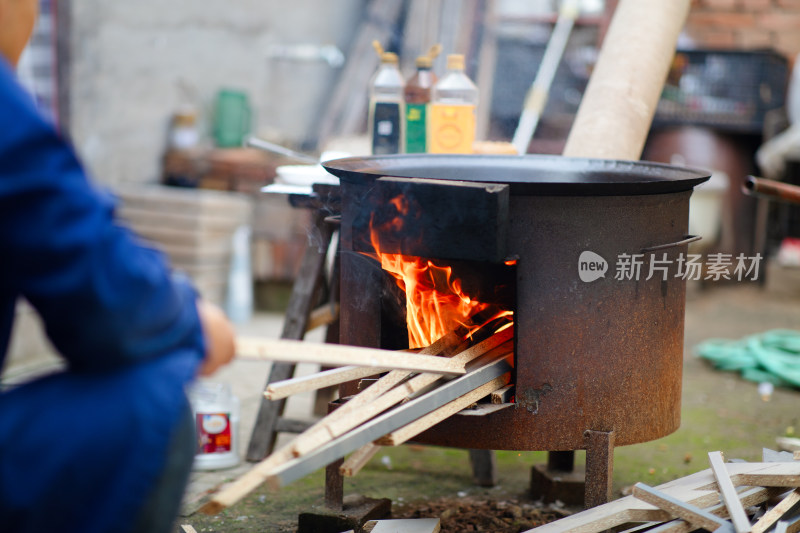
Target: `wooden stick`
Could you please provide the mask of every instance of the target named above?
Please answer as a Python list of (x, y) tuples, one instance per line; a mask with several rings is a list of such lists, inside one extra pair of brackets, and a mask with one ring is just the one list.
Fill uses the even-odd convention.
[(181, 527), (184, 533), (197, 533), (195, 529), (193, 526), (186, 524), (185, 524), (181, 526)]
[(753, 533), (762, 533), (764, 532), (800, 502), (800, 489), (795, 489), (779, 503), (774, 507), (768, 511), (753, 525), (752, 529)]
[(478, 400), (507, 385), (510, 380), (510, 374), (506, 374), (485, 384), (439, 408), (409, 424), (377, 440), (377, 444), (396, 446), (401, 444), (412, 438), (463, 409), (466, 406)]
[(330, 304), (326, 304), (314, 310), (309, 314), (308, 323), (306, 327), (306, 332), (311, 331), (321, 326), (332, 324), (339, 317), (340, 305), (337, 303), (332, 306)]
[[(296, 439), (293, 450), (295, 456), (299, 457), (319, 447), (408, 398), (439, 380), (443, 377), (436, 374), (423, 373), (362, 405), (356, 410), (351, 408), (346, 414), (348, 416), (327, 417), (321, 421), (327, 431), (327, 435), (318, 433), (315, 438)], [(453, 357), (452, 361), (465, 364), (488, 353), (497, 356), (507, 354), (509, 349), (514, 349), (510, 342), (514, 332), (509, 328)]]
[[(631, 496), (627, 496), (597, 507), (527, 531), (526, 533), (560, 533), (566, 531), (577, 533), (593, 533), (603, 531), (628, 522), (662, 522), (672, 517), (666, 512)], [(724, 464), (735, 486), (769, 487), (760, 490), (760, 502), (781, 493), (773, 487), (800, 487), (800, 462), (789, 463), (730, 463)], [(710, 468), (655, 487), (659, 490), (688, 503), (703, 508), (718, 504), (720, 500), (715, 479)], [(691, 530), (670, 527), (669, 529), (656, 529), (660, 533), (664, 531), (684, 533)], [(752, 505), (760, 503), (752, 499), (745, 501), (744, 505)]]
[[(776, 493), (784, 491), (779, 488), (771, 488), (756, 487), (739, 492), (739, 497), (744, 507), (747, 507), (759, 505), (775, 497)], [(648, 529), (648, 533), (689, 533), (697, 529), (695, 527), (683, 520), (677, 519), (663, 524), (652, 529)], [(705, 509), (707, 511), (715, 515), (723, 518), (728, 516), (728, 510), (722, 502)]]
[(399, 428), (486, 383), (511, 371), (511, 367), (505, 359), (499, 359), (455, 379), (451, 380), (430, 392), (406, 403), (376, 418), (304, 456), (294, 459), (274, 470), (266, 479), (267, 484), (274, 489), (298, 479), (318, 469), (372, 441)]
[(354, 477), (380, 449), (381, 447), (372, 443), (370, 443), (363, 446), (351, 454), (340, 467), (340, 473), (346, 477)]
[(264, 393), (265, 398), (272, 400), (282, 399), (294, 394), (314, 390), (381, 373), (390, 369), (378, 369), (367, 367), (347, 366), (332, 369), (301, 377), (270, 383)]
[(239, 337), (237, 341), (237, 353), (247, 356), (266, 360), (297, 363), (315, 363), (334, 366), (343, 366), (347, 365), (371, 367), (377, 369), (390, 368), (421, 372), (448, 374), (465, 374), (464, 366), (455, 364), (444, 358), (377, 349), (339, 345), (312, 343), (300, 341)]
[[(299, 457), (319, 447), (403, 400), (410, 394), (416, 392), (438, 380), (441, 376), (426, 373), (418, 376), (405, 385), (404, 389), (389, 395), (389, 391), (406, 379), (412, 373), (403, 371), (392, 371), (321, 420), (308, 431), (294, 440), (292, 444), (293, 455)], [(454, 356), (451, 360), (454, 364), (463, 365), (513, 337), (513, 328), (509, 328)], [(453, 347), (454, 338), (442, 341)], [(434, 344), (429, 349), (438, 350), (443, 346)]]
[(496, 391), (491, 394), (491, 404), (502, 404), (510, 402), (512, 397), (514, 396), (514, 384), (510, 384)]
[(717, 451), (708, 453), (712, 471), (718, 484), (721, 499), (725, 504), (729, 512), (732, 523), (736, 533), (750, 533), (752, 526), (742, 506), (733, 483), (730, 478), (721, 452)]
[(679, 517), (693, 525), (706, 529), (710, 531), (715, 531), (726, 524), (725, 520), (714, 515), (696, 506), (680, 500), (658, 490), (652, 488), (642, 483), (635, 483), (633, 490), (633, 496), (639, 499), (666, 511), (672, 515)]
[(221, 487), (220, 491), (213, 495), (198, 511), (208, 515), (215, 515), (238, 502), (263, 483), (270, 472), (282, 464), (284, 464), (292, 459), (291, 449), (288, 444), (273, 453), (237, 479), (230, 483)]
[[(410, 371), (393, 370), (340, 407), (319, 421), (305, 432), (294, 439), (289, 445), (293, 454), (298, 454), (298, 450), (303, 450), (307, 443), (316, 443), (323, 439), (323, 443), (327, 433), (326, 424), (345, 417), (391, 389), (411, 375)], [(462, 343), (466, 330), (448, 333), (433, 344), (421, 351), (419, 355), (434, 355), (442, 353), (446, 354)]]
[[(302, 437), (307, 437), (318, 431), (324, 431), (322, 423), (318, 422), (293, 441), (275, 452), (257, 464), (249, 471), (233, 482), (224, 487), (209, 500), (199, 511), (206, 514), (213, 515), (236, 503), (264, 482), (270, 473), (293, 459), (292, 447), (294, 443)], [(348, 411), (353, 410), (389, 389), (411, 374), (406, 371), (392, 371), (371, 386), (325, 418), (345, 415)], [(430, 355), (439, 353), (446, 354), (456, 349), (463, 340), (463, 335), (457, 331), (449, 333), (438, 340), (431, 346), (422, 350), (420, 355)]]

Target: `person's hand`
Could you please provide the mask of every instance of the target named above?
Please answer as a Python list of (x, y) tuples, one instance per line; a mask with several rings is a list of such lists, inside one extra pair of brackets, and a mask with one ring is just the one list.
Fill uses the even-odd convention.
[(201, 376), (210, 376), (220, 367), (230, 362), (235, 354), (235, 336), (233, 327), (219, 307), (204, 300), (198, 300), (196, 304), (199, 317), (201, 322), (206, 344), (206, 354), (199, 371)]

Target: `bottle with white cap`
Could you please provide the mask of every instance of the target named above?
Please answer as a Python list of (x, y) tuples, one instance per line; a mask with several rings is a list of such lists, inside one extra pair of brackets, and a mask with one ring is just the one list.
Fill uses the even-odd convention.
[(436, 84), (433, 89), (429, 113), (428, 151), (432, 153), (472, 153), (472, 147), (475, 137), (476, 117), (475, 113), (479, 97), (478, 89), (464, 71), (464, 56), (460, 54), (450, 54), (447, 58), (447, 72)]
[(402, 124), (405, 81), (398, 67), (398, 56), (391, 52), (385, 52), (378, 41), (374, 41), (373, 45), (380, 56), (381, 62), (370, 83), (370, 96), (368, 125), (370, 134), (371, 152), (376, 155), (395, 154), (401, 152), (402, 140)]

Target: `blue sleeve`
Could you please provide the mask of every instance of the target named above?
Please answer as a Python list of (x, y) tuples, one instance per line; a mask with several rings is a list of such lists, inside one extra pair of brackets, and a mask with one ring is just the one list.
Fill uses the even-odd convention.
[(6, 294), (21, 294), (31, 302), (43, 319), (49, 338), (74, 369), (93, 370), (112, 368), (188, 348), (196, 352), (198, 365), (204, 353), (203, 338), (195, 303), (195, 292), (189, 283), (173, 278), (163, 255), (139, 244), (130, 231), (114, 222), (114, 201), (90, 184), (72, 150), (37, 112), (30, 97), (17, 84), (7, 66), (0, 60), (0, 285)]

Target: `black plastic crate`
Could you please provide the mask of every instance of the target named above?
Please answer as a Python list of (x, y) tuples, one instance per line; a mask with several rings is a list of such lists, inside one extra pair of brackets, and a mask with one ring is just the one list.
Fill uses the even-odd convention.
[(691, 124), (744, 133), (761, 134), (765, 113), (784, 105), (788, 68), (786, 58), (771, 50), (743, 51), (721, 50), (679, 50), (676, 54), (654, 118), (654, 127)]

